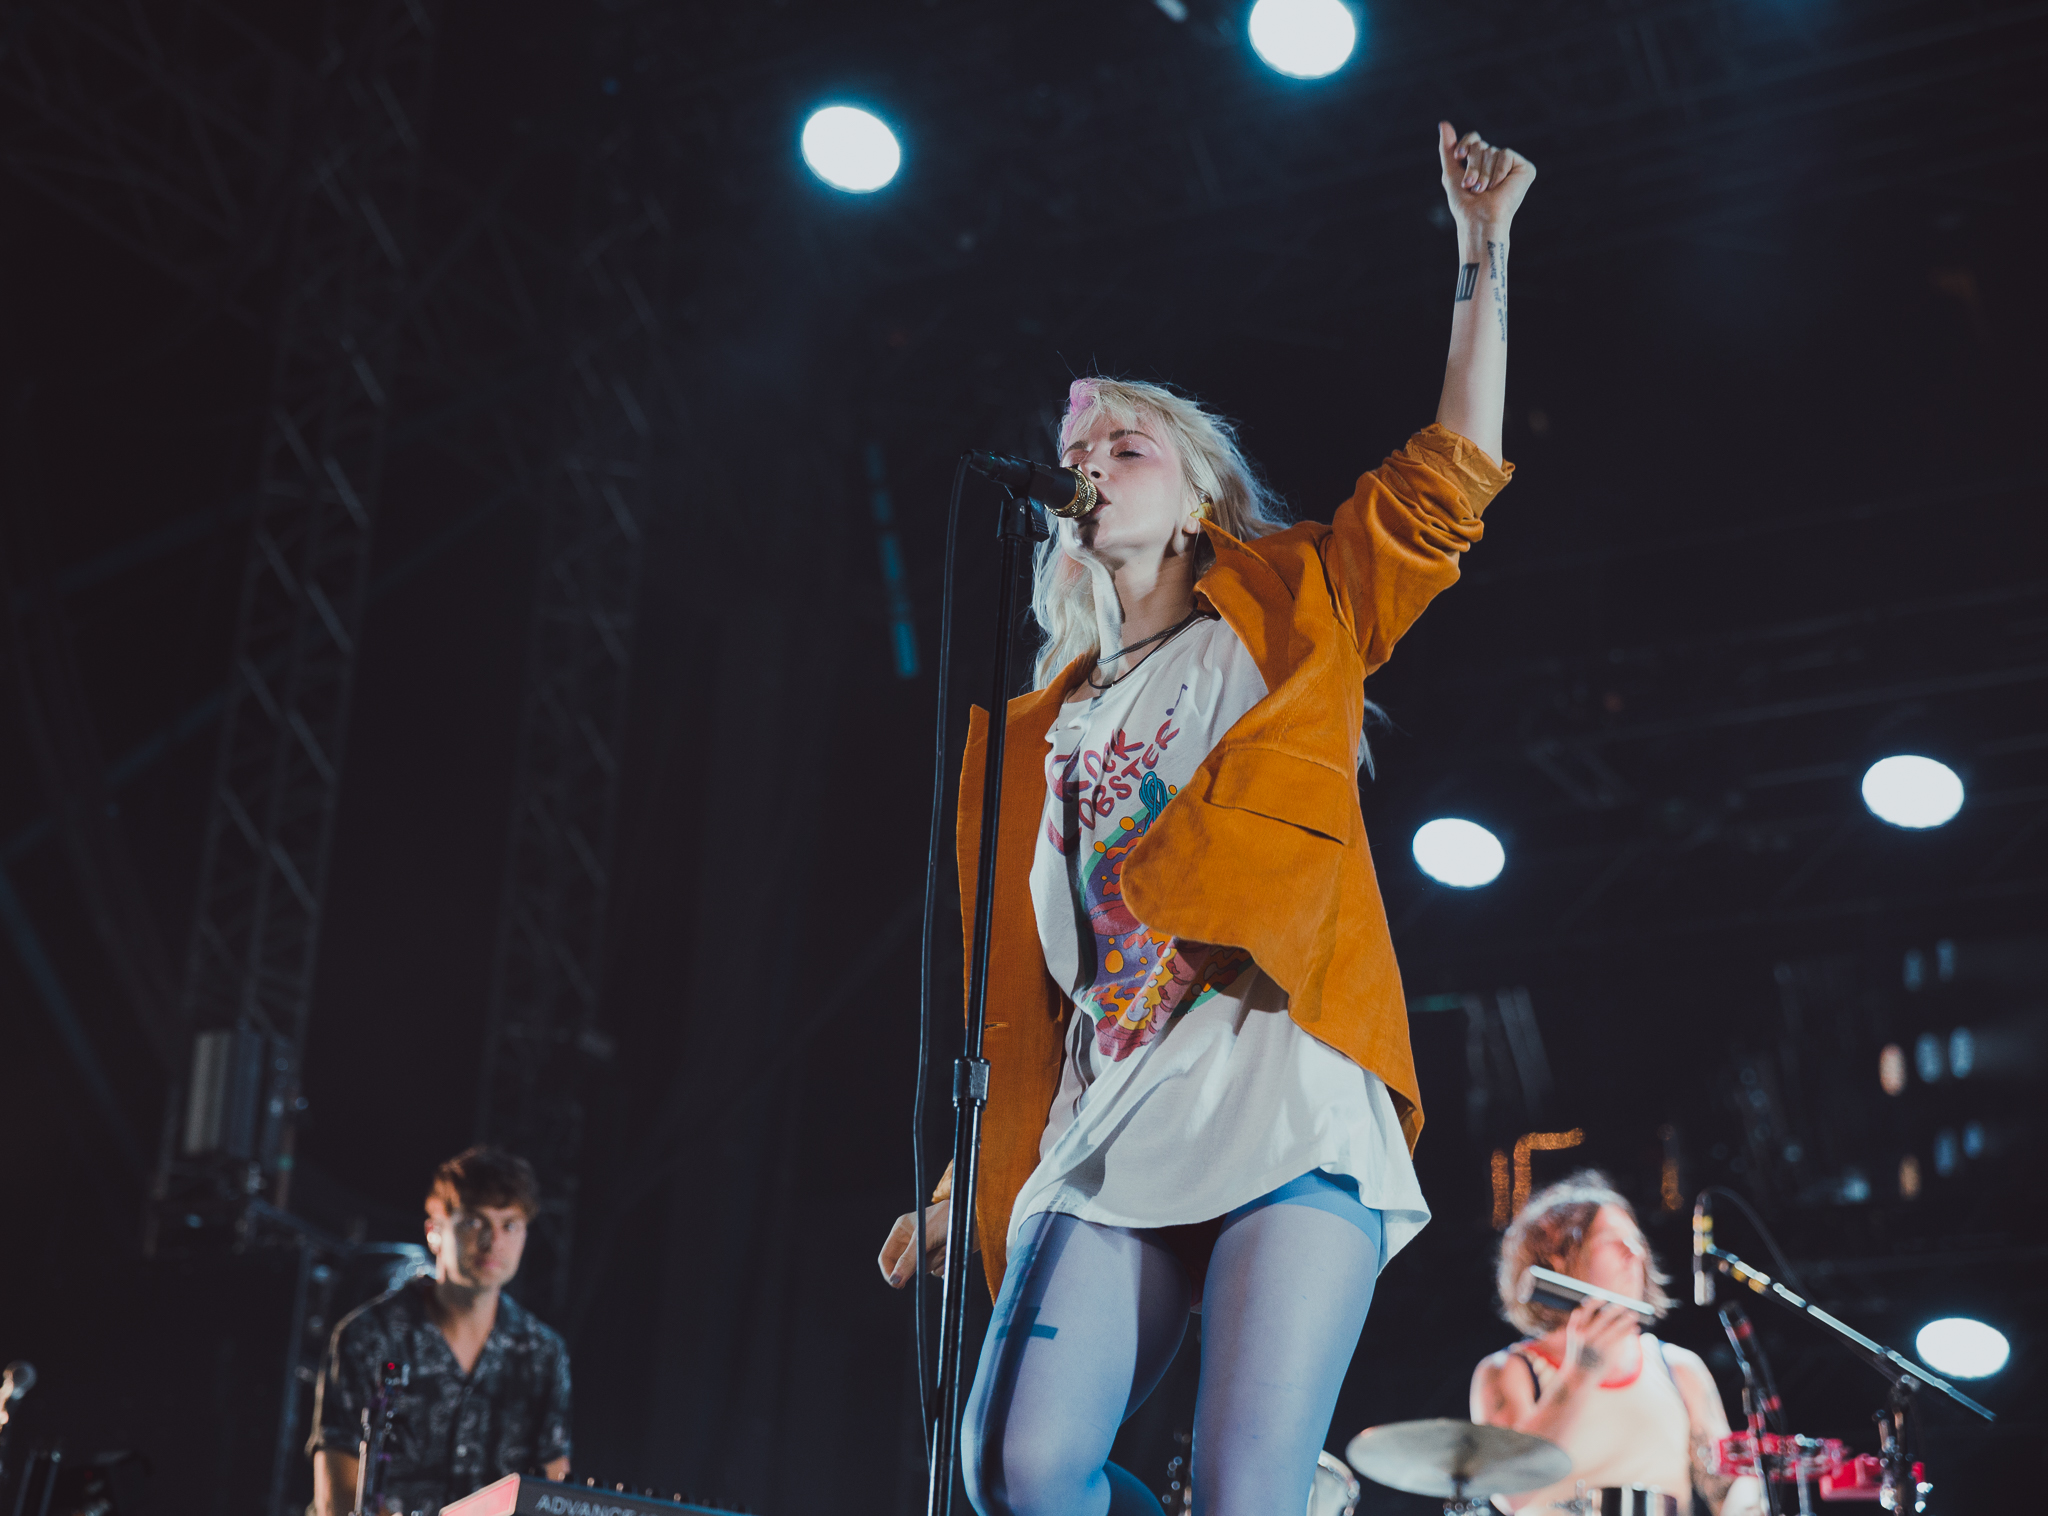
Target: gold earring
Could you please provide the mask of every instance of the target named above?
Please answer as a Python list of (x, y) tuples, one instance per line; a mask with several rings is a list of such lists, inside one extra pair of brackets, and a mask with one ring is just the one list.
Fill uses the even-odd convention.
[(1213, 502), (1210, 497), (1205, 494), (1199, 498), (1192, 514), (1199, 518), (1207, 518), (1211, 513)]

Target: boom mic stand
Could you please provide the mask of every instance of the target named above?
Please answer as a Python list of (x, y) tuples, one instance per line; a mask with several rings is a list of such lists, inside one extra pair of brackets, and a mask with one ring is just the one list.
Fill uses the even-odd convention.
[(976, 1199), (983, 1115), (989, 1088), (989, 1064), (982, 1055), (1012, 647), (1020, 560), (1050, 534), (1037, 504), (1024, 487), (1001, 478), (1007, 497), (999, 518), (998, 536), (1002, 546), (988, 731), (984, 771), (964, 1051), (954, 1064), (953, 1182), (940, 1327), (938, 1405), (929, 1443), (930, 1451), (927, 1516), (950, 1516), (961, 1409), (961, 1372), (964, 1354), (964, 1304)]
[(1922, 1388), (1934, 1388), (1989, 1422), (1996, 1414), (1920, 1364), (1862, 1334), (1727, 1251), (1707, 1241), (1701, 1248), (1701, 1257), (1712, 1261), (1720, 1273), (1831, 1332), (1891, 1382), (1891, 1389), (1886, 1409), (1876, 1413), (1883, 1477), (1880, 1504), (1896, 1516), (1925, 1511), (1928, 1488), (1914, 1477), (1907, 1439), (1912, 1396)]

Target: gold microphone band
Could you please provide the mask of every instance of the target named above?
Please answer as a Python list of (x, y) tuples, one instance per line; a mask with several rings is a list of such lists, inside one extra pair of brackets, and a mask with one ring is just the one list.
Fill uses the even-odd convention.
[(1053, 515), (1068, 519), (1076, 519), (1087, 516), (1097, 508), (1099, 497), (1095, 486), (1079, 469), (1066, 468), (1060, 471), (1073, 477), (1076, 487), (1074, 495), (1065, 504), (1047, 507)]

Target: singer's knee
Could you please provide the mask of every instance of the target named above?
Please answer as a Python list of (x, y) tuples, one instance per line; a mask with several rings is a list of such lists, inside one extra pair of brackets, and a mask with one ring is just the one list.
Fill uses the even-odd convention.
[(1009, 1426), (993, 1440), (984, 1419), (970, 1415), (962, 1432), (962, 1465), (968, 1496), (978, 1516), (1064, 1516), (1103, 1511), (1107, 1505), (1108, 1478), (1100, 1462), (1090, 1465), (1088, 1454), (1076, 1447), (1064, 1446), (1057, 1435), (1029, 1435)]

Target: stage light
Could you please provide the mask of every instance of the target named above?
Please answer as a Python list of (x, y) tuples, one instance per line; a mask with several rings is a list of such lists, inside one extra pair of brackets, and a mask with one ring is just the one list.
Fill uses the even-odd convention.
[(1944, 1073), (1943, 1051), (1940, 1040), (1930, 1033), (1923, 1033), (1917, 1039), (1915, 1045), (1915, 1067), (1922, 1081), (1928, 1083), (1938, 1082)]
[(1960, 1079), (1969, 1077), (1975, 1065), (1976, 1053), (1974, 1036), (1968, 1028), (1958, 1028), (1951, 1033), (1949, 1040), (1948, 1057), (1950, 1071), (1955, 1078)]
[(1961, 779), (1954, 771), (1934, 759), (1911, 755), (1894, 755), (1872, 764), (1861, 780), (1861, 794), (1867, 806), (1878, 818), (1903, 829), (1927, 829), (1941, 826), (1955, 816), (1965, 798)]
[(894, 178), (901, 164), (901, 148), (891, 129), (872, 113), (854, 106), (838, 105), (818, 109), (808, 119), (801, 134), (801, 150), (806, 163), (817, 176), (838, 189), (853, 193), (868, 193), (882, 188)]
[(2009, 1344), (2004, 1335), (1989, 1325), (1970, 1318), (1951, 1317), (1934, 1320), (1922, 1327), (1915, 1340), (1918, 1355), (1926, 1364), (1944, 1374), (1959, 1378), (1982, 1378), (1998, 1373), (2009, 1359)]
[(1888, 1043), (1880, 1050), (1879, 1065), (1879, 1078), (1881, 1087), (1887, 1095), (1896, 1096), (1902, 1094), (1907, 1086), (1907, 1065), (1903, 1049), (1897, 1043)]
[(1948, 1129), (1943, 1129), (1935, 1135), (1933, 1147), (1933, 1160), (1936, 1173), (1943, 1177), (1951, 1177), (1961, 1165), (1961, 1152), (1955, 1133)]
[(1249, 19), (1249, 39), (1262, 60), (1279, 73), (1302, 79), (1322, 78), (1338, 70), (1350, 56), (1357, 42), (1358, 23), (1350, 8), (1338, 0), (1257, 0)]
[(1459, 888), (1474, 888), (1489, 884), (1504, 868), (1505, 853), (1498, 839), (1489, 831), (1473, 822), (1452, 818), (1439, 818), (1425, 823), (1413, 836), (1412, 853), (1422, 872), (1441, 883)]

